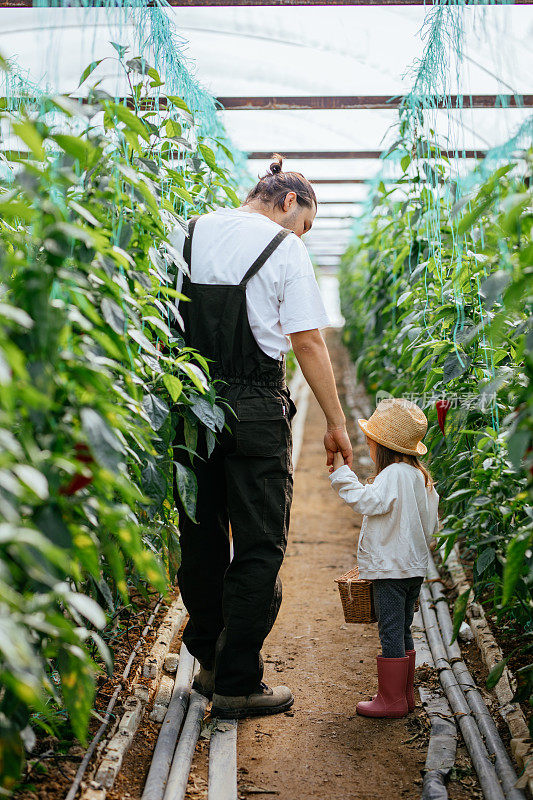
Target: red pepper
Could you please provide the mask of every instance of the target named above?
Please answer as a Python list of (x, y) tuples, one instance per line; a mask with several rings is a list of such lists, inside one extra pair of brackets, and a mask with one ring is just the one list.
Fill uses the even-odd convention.
[(437, 416), (439, 425), (444, 436), (445, 433), (444, 426), (446, 417), (449, 409), (451, 405), (451, 401), (446, 399), (441, 400), (437, 400), (436, 403)]
[(92, 482), (93, 478), (91, 475), (87, 477), (77, 472), (71, 479), (69, 483), (65, 486), (60, 487), (59, 492), (63, 495), (71, 496), (76, 492), (84, 488)]
[[(89, 485), (93, 481), (93, 477), (91, 476), (86, 477), (80, 473), (75, 473), (68, 484), (59, 488), (60, 494), (70, 496)], [(89, 464), (95, 461), (87, 444), (83, 443), (76, 443), (74, 446), (76, 460), (85, 464)]]
[(76, 443), (74, 447), (75, 451), (75, 456), (77, 460), (83, 463), (93, 463), (94, 461), (89, 448), (86, 444), (82, 443)]

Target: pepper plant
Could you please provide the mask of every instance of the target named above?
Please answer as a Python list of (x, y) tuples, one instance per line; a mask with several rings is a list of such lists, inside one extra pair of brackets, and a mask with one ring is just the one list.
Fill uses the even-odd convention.
[[(517, 649), (505, 658), (515, 660), (519, 699), (533, 702), (533, 509), (533, 479), (532, 298), (532, 196), (529, 181), (533, 156), (531, 149), (487, 175), (478, 167), (467, 193), (451, 178), (448, 160), (433, 147), (420, 141), (409, 147), (405, 140), (395, 143), (403, 173), (397, 181), (378, 184), (373, 200), (373, 213), (365, 218), (355, 239), (343, 256), (340, 275), (342, 312), (346, 320), (345, 340), (352, 353), (359, 373), (378, 400), (387, 393), (397, 397), (408, 396), (422, 407), (430, 421), (425, 443), (445, 514), (440, 539), (444, 560), (456, 542), (472, 564), (474, 592), (496, 624), (504, 625), (517, 636)], [(467, 597), (461, 596), (456, 603), (455, 629), (464, 617)], [(435, 156), (430, 165), (419, 158), (421, 151)], [(501, 676), (502, 662), (490, 677), (489, 685)]]
[[(178, 490), (189, 515), (194, 519), (196, 498), (194, 472), (181, 464), (173, 465), (172, 446), (178, 416), (185, 417), (186, 441), (176, 444), (194, 452), (198, 436), (206, 436), (211, 447), (225, 420), (203, 355), (184, 346), (177, 300), (188, 301), (174, 289), (178, 270), (188, 269), (175, 244), (174, 229), (186, 225), (187, 208), (201, 214), (224, 202), (239, 203), (229, 171), (218, 163), (233, 157), (222, 141), (201, 139), (194, 116), (183, 98), (163, 96), (161, 76), (141, 58), (126, 59), (126, 48), (114, 46), (132, 89), (130, 108), (95, 87), (84, 104), (68, 96), (42, 98), (37, 108), (29, 99), (16, 113), (3, 110), (2, 119), (23, 150), (4, 151), (2, 164), (9, 178), (0, 185), (0, 787), (0, 793), (9, 794), (21, 775), (26, 751), (33, 746), (38, 725), (53, 733), (56, 710), (67, 709), (74, 736), (85, 743), (94, 700), (96, 671), (104, 666), (112, 673), (114, 656), (106, 643), (108, 617), (129, 600), (131, 586), (146, 594), (149, 585), (165, 594), (179, 564), (179, 538), (172, 493), (174, 468)], [(97, 65), (86, 68), (81, 83), (87, 80)]]

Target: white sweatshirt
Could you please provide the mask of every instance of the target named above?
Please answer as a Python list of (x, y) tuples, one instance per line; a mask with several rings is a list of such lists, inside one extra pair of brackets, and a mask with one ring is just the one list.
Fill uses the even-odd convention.
[(345, 464), (329, 475), (333, 487), (344, 501), (355, 511), (364, 515), (358, 544), (357, 559), (360, 577), (366, 579), (401, 578), (425, 576), (429, 558), (429, 542), (439, 528), (438, 511), (439, 496), (434, 486), (431, 490), (425, 486), (423, 473), (416, 467), (406, 462), (394, 462), (381, 471), (371, 484), (362, 484), (352, 470)]

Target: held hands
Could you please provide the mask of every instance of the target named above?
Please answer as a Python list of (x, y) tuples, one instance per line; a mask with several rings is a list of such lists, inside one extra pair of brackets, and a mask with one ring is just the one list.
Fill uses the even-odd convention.
[(330, 474), (341, 466), (343, 466), (345, 462), (341, 452), (338, 451), (333, 454), (333, 465), (329, 469)]
[(329, 468), (330, 473), (344, 464), (348, 465), (351, 469), (353, 461), (353, 455), (351, 443), (345, 427), (328, 427), (324, 439), (324, 445), (326, 450), (327, 458), (326, 464)]

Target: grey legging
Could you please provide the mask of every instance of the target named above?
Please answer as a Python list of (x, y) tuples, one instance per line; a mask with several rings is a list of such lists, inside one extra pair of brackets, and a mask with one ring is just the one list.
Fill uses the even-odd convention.
[(374, 603), (378, 620), (378, 626), (383, 658), (400, 658), (405, 656), (406, 651), (414, 648), (413, 639), (411, 633), (411, 626), (413, 619), (415, 601), (419, 594), (424, 578), (418, 576), (409, 578), (395, 579), (383, 579), (373, 580)]

